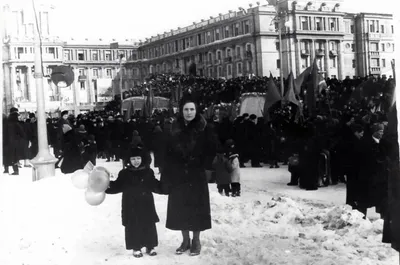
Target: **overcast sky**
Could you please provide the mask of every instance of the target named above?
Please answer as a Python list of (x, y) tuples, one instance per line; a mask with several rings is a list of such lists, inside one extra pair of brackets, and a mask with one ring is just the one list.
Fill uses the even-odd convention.
[[(57, 8), (54, 10), (55, 20), (51, 22), (53, 34), (65, 38), (71, 37), (82, 38), (91, 38), (142, 39), (180, 27), (184, 27), (190, 25), (194, 22), (198, 22), (202, 19), (207, 19), (211, 16), (216, 16), (220, 13), (226, 13), (230, 10), (238, 10), (238, 7), (249, 7), (250, 2), (255, 6), (257, 1), (247, 0), (203, 0), (199, 1), (185, 0), (102, 0), (35, 0), (37, 4), (49, 2)], [(398, 0), (345, 0), (342, 4), (342, 10), (352, 12), (370, 12), (393, 13), (395, 9), (399, 6)], [(13, 4), (17, 2), (25, 6), (31, 6), (31, 0), (12, 0)], [(260, 2), (262, 5), (268, 2), (265, 0)]]

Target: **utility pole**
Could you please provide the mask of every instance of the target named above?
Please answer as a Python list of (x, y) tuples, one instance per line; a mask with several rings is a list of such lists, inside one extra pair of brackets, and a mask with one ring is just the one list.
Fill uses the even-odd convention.
[[(43, 178), (55, 176), (55, 164), (58, 160), (52, 155), (51, 155), (48, 143), (47, 130), (46, 120), (44, 91), (42, 67), (41, 48), (40, 36), (39, 29), (37, 24), (35, 24), (35, 73), (34, 75), (36, 88), (37, 98), (37, 120), (38, 140), (39, 150), (37, 156), (30, 161), (33, 165), (33, 181), (39, 180)], [(36, 17), (36, 12), (35, 7), (34, 0), (32, 0), (33, 11), (34, 11)]]

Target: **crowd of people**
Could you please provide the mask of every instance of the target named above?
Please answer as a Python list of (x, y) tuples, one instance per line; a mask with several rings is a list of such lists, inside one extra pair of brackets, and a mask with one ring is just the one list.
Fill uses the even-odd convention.
[[(179, 105), (179, 111), (173, 115), (167, 110), (156, 110), (151, 117), (145, 118), (136, 113), (126, 119), (119, 113), (102, 111), (80, 114), (76, 117), (64, 111), (59, 119), (47, 119), (48, 139), (63, 173), (70, 173), (82, 168), (89, 161), (96, 165), (96, 159), (102, 158), (108, 161), (120, 161), (124, 171), (119, 184), (110, 187), (109, 193), (123, 192), (120, 186), (126, 176), (131, 168), (149, 167), (151, 160), (150, 152), (154, 153), (154, 164), (160, 174), (160, 183), (153, 183), (152, 190), (168, 195), (167, 228), (182, 231), (182, 244), (177, 250), (177, 255), (189, 250), (194, 255), (199, 254), (201, 247), (199, 237), (201, 231), (211, 228), (208, 187), (207, 182), (216, 182), (220, 193), (227, 196), (240, 196), (240, 169), (247, 166), (260, 168), (267, 164), (272, 169), (289, 164), (288, 169), (291, 173), (291, 179), (288, 185), (295, 185), (306, 190), (315, 190), (321, 187), (344, 182), (347, 186), (346, 203), (365, 214), (368, 208), (375, 207), (383, 218), (387, 218), (389, 165), (395, 161), (393, 148), (397, 145), (396, 120), (392, 110), (394, 79), (368, 77), (342, 80), (332, 79), (326, 80), (328, 87), (317, 96), (317, 116), (308, 116), (306, 111), (298, 120), (298, 106), (287, 102), (279, 102), (270, 109), (270, 118), (258, 117), (251, 113), (243, 113), (233, 118), (223, 112), (208, 114), (206, 119), (202, 116), (207, 106), (224, 102), (237, 102), (244, 92), (265, 92), (268, 88), (269, 77), (243, 77), (227, 80), (177, 75), (158, 75), (151, 78), (148, 83), (131, 90), (127, 96), (143, 95), (150, 84), (155, 95), (171, 97), (171, 90), (180, 87), (184, 93)], [(25, 166), (29, 166), (29, 162), (38, 152), (37, 123), (34, 113), (29, 115), (29, 119), (22, 121), (17, 109), (12, 108), (8, 118), (3, 116), (4, 167), (7, 174), (11, 165), (16, 176), (22, 159)], [(134, 250), (135, 256), (141, 256), (138, 247), (148, 247), (148, 253), (154, 253), (153, 249), (157, 244), (153, 226), (143, 228), (153, 234), (153, 240), (140, 242), (129, 240), (138, 230), (129, 225), (129, 216), (123, 216), (123, 223), (126, 229), (127, 248)], [(158, 222), (158, 217), (152, 214), (150, 223)], [(189, 236), (189, 231), (193, 231), (193, 240)], [(140, 163), (135, 162), (138, 155)]]

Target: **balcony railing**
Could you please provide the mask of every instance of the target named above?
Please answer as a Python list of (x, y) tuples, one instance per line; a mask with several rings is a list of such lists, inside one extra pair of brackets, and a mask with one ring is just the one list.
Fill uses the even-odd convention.
[(306, 56), (310, 55), (310, 51), (307, 49), (302, 49), (301, 52), (301, 54)]
[(324, 56), (325, 54), (325, 49), (318, 49), (315, 51), (316, 55), (320, 56)]
[(371, 51), (370, 54), (371, 57), (379, 57), (380, 55), (379, 51)]
[(87, 77), (86, 75), (79, 75), (78, 77), (78, 81), (86, 81)]
[(216, 59), (215, 62), (215, 64), (221, 64), (221, 60), (220, 59)]
[(372, 67), (370, 68), (371, 74), (379, 74), (381, 72), (381, 68), (379, 67)]
[(330, 52), (330, 56), (337, 56), (338, 55), (338, 51), (336, 50), (330, 50), (329, 54)]
[(232, 62), (232, 58), (230, 55), (228, 58), (227, 56), (224, 60), (224, 62)]

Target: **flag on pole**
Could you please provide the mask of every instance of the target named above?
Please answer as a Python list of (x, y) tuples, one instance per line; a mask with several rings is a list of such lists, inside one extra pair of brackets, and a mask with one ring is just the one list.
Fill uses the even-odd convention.
[(311, 66), (307, 68), (295, 79), (294, 84), (294, 91), (296, 95), (300, 95), (301, 93), (301, 88), (305, 80), (308, 80), (309, 76), (311, 73), (312, 68)]
[(315, 91), (318, 91), (318, 87), (320, 80), (319, 81), (318, 71), (318, 67), (316, 61), (317, 60), (314, 60), (311, 73), (310, 79), (307, 85), (307, 96), (306, 94), (307, 104), (310, 118), (316, 116), (316, 102)]
[(148, 118), (151, 117), (153, 109), (154, 100), (154, 96), (153, 91), (151, 85), (149, 88), (149, 92), (146, 98), (146, 100), (143, 109), (143, 113), (144, 117)]
[(269, 110), (272, 105), (281, 100), (282, 100), (282, 97), (274, 81), (273, 82), (273, 77), (271, 73), (270, 72), (270, 77), (268, 83), (268, 90), (265, 97), (265, 101), (263, 110), (263, 114), (265, 121), (269, 121), (270, 119), (269, 114)]
[(294, 80), (295, 82), (293, 75), (292, 71), (291, 71), (288, 77), (288, 88), (284, 96), (284, 98), (285, 100), (294, 104), (298, 106), (299, 104), (299, 103), (295, 96), (294, 87)]

